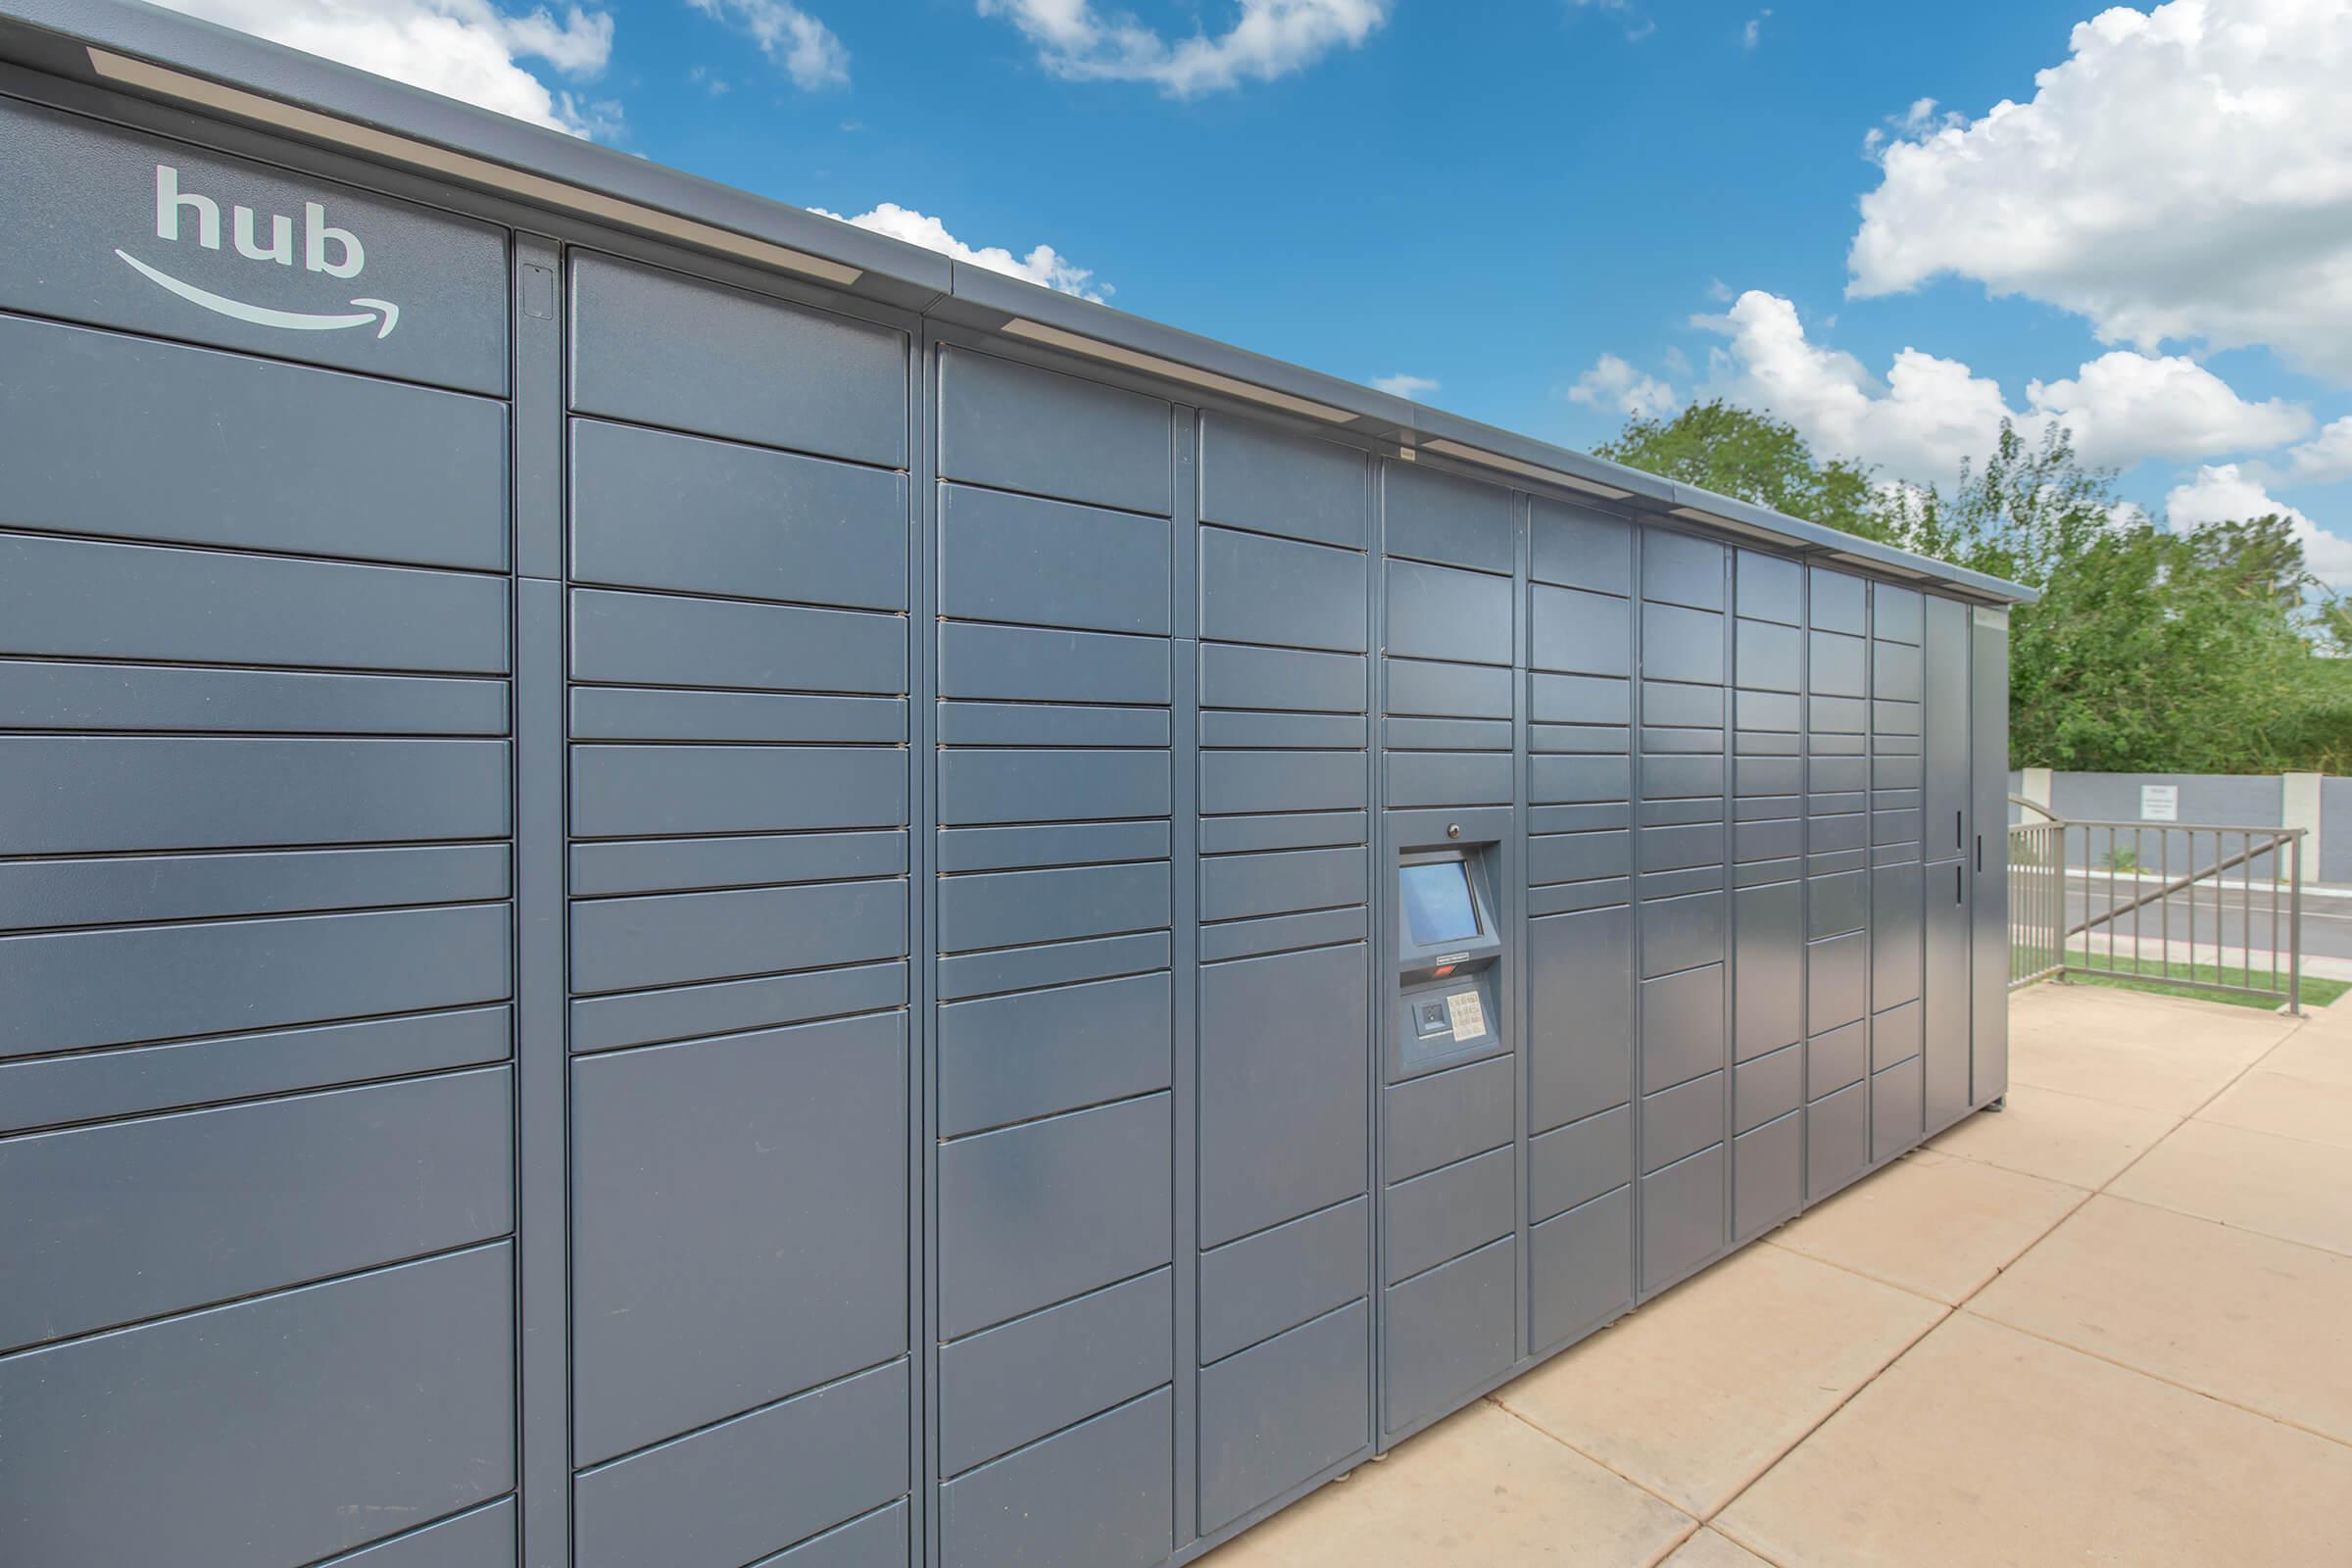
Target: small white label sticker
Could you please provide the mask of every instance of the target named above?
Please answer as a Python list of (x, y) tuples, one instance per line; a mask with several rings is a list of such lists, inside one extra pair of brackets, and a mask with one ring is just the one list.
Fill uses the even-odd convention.
[(2139, 792), (2139, 816), (2146, 821), (2174, 822), (2179, 820), (2179, 787), (2174, 785), (2141, 785)]
[(1453, 1035), (1458, 1039), (1467, 1039), (1485, 1035), (1487, 1031), (1481, 996), (1475, 991), (1453, 994), (1447, 998), (1447, 1007)]

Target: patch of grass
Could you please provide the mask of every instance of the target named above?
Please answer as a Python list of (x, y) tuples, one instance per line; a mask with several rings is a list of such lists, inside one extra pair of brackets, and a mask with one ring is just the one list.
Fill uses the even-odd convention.
[[(2112, 959), (2114, 973), (2103, 972), (2110, 961), (2104, 952), (2094, 956), (2102, 970), (2069, 969), (2067, 981), (2154, 994), (2211, 1001), (2274, 1011), (2284, 999), (2205, 991), (2176, 982), (2191, 977), (2200, 982), (2264, 989), (2273, 983), (2268, 967), (2250, 968), (2200, 963), (2192, 966), (2175, 959), (2169, 966), (2158, 958), (2133, 958), (2119, 955)], [(2301, 999), (2306, 1011), (2326, 1006), (2352, 989), (2352, 982), (2316, 978), (2306, 973), (2301, 983)], [(2287, 978), (2282, 968), (2277, 980), (2282, 994)], [(2071, 962), (2082, 958), (2081, 949), (2069, 955)], [(2175, 983), (2166, 983), (2166, 974), (2173, 976)]]

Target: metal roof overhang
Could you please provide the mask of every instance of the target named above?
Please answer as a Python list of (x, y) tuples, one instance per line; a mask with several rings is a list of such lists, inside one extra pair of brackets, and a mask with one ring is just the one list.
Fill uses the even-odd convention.
[(809, 212), (132, 0), (0, 0), (0, 61), (201, 112), (548, 209), (633, 230), (814, 281), (868, 299), (1167, 379), (1394, 446), (1406, 458), (1425, 453), (1565, 495), (1601, 498), (1640, 513), (1991, 603), (2034, 603), (2034, 590), (1459, 416), (944, 257)]

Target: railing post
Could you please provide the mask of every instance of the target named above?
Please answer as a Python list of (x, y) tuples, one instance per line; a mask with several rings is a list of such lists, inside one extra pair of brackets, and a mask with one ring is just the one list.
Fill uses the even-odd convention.
[(2303, 848), (2306, 838), (2298, 832), (2293, 840), (2290, 920), (2290, 951), (2289, 1010), (2292, 1015), (2302, 1017), (2301, 989), (2303, 957), (2302, 925)]

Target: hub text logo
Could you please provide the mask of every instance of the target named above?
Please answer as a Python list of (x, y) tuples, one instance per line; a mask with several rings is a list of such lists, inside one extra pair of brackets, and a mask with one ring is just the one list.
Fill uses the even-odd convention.
[[(281, 215), (259, 215), (241, 204), (233, 207), (224, 227), (236, 254), (250, 261), (293, 269), (299, 256), (303, 270), (340, 280), (356, 278), (366, 268), (366, 249), (357, 234), (327, 222), (324, 204), (306, 200), (298, 237), (295, 220)], [(119, 248), (114, 253), (142, 275), (172, 294), (219, 315), (257, 325), (299, 331), (328, 331), (374, 325), (378, 339), (388, 336), (399, 322), (400, 307), (386, 300), (362, 296), (349, 301), (361, 314), (309, 314), (245, 303), (191, 284)], [(224, 222), (220, 204), (209, 196), (182, 190), (176, 167), (158, 164), (155, 170), (155, 236), (159, 241), (193, 244), (216, 253), (222, 248)]]

